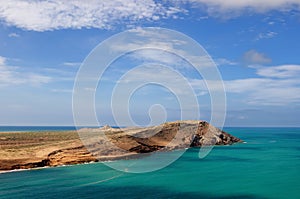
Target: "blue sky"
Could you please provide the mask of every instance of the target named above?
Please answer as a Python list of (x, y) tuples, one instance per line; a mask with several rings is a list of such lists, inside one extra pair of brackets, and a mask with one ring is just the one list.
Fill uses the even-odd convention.
[[(1, 114), (0, 125), (73, 125), (72, 104), (72, 92), (76, 74), (82, 62), (97, 45), (114, 34), (130, 29), (137, 29), (141, 27), (160, 27), (180, 31), (200, 43), (216, 63), (224, 81), (227, 98), (227, 110), (225, 126), (300, 126), (300, 55), (300, 2), (296, 0), (237, 1), (203, 0), (156, 1), (150, 0), (137, 1), (127, 0), (112, 0), (108, 1), (96, 0), (87, 3), (77, 0), (68, 1), (56, 0), (49, 1), (9, 0), (0, 3), (0, 106)], [(178, 104), (173, 95), (155, 85), (150, 88), (142, 88), (134, 94), (130, 105), (132, 117), (140, 124), (149, 124), (148, 109), (154, 104), (160, 104), (166, 107), (166, 113), (156, 105), (157, 112), (153, 115), (157, 117), (167, 114), (167, 120), (181, 119), (177, 110)], [(96, 104), (100, 123), (115, 125), (112, 116), (107, 109), (110, 102), (106, 95), (112, 88), (112, 84), (103, 82), (96, 91)], [(118, 75), (113, 71), (134, 63), (132, 56), (118, 60), (106, 74), (106, 78), (116, 83)], [(208, 93), (203, 90), (198, 95), (201, 111), (201, 118), (209, 121), (211, 113)], [(182, 68), (180, 72), (195, 80), (193, 72), (186, 71)], [(201, 87), (200, 82), (192, 81), (193, 85)]]

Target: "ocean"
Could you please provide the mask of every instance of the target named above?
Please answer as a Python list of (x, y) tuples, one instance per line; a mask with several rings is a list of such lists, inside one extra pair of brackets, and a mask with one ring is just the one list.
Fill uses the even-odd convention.
[[(229, 146), (217, 146), (203, 159), (198, 158), (199, 149), (195, 148), (187, 150), (178, 160), (163, 169), (153, 172), (139, 174), (127, 173), (115, 170), (102, 163), (96, 163), (59, 167), (30, 170), (0, 174), (0, 198), (40, 198), (139, 198), (237, 198), (257, 198), (300, 199), (300, 128), (224, 128), (224, 130), (242, 139), (246, 142)], [(175, 152), (167, 152), (168, 156)]]

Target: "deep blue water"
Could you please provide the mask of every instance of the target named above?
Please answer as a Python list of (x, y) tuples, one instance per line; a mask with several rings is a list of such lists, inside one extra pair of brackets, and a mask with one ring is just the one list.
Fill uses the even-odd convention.
[[(198, 158), (199, 148), (190, 149), (180, 158), (169, 166), (154, 172), (138, 174), (127, 173), (114, 170), (102, 163), (98, 163), (24, 171), (0, 174), (0, 198), (98, 198), (279, 198), (300, 198), (300, 128), (226, 128), (224, 130), (248, 142), (229, 146), (217, 146), (203, 159)], [(169, 152), (165, 154), (172, 156), (173, 152)], [(125, 160), (130, 162), (135, 160)], [(150, 166), (145, 163), (145, 167)]]

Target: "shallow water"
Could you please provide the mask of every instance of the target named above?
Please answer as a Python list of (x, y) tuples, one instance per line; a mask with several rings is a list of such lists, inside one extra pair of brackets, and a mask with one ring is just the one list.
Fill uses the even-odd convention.
[[(203, 159), (198, 158), (199, 149), (190, 149), (180, 158), (169, 166), (154, 172), (139, 174), (126, 173), (114, 170), (102, 163), (98, 163), (23, 171), (0, 174), (0, 198), (100, 198), (223, 198), (300, 198), (300, 128), (225, 128), (226, 131), (248, 142), (231, 146), (217, 146)], [(165, 154), (172, 156), (172, 152)]]

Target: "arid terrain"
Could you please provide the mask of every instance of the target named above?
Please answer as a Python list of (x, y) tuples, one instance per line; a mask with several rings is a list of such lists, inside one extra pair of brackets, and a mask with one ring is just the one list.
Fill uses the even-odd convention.
[(158, 126), (143, 128), (124, 128), (120, 129), (107, 126), (100, 128), (84, 128), (77, 131), (27, 132), (4, 132), (0, 133), (0, 171), (19, 169), (25, 169), (39, 167), (64, 165), (98, 161), (122, 159), (139, 156), (141, 154), (148, 154), (155, 151), (169, 151), (175, 149), (204, 146), (209, 145), (229, 145), (237, 142), (241, 142), (241, 140), (216, 128), (204, 121), (178, 121), (174, 122), (169, 122)]

